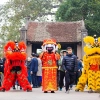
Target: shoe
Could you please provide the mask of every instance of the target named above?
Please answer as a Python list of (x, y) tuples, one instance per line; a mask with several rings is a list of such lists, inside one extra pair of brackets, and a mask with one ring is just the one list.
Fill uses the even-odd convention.
[(95, 89), (95, 93), (100, 93), (100, 89), (97, 89), (96, 91)]
[(70, 87), (70, 90), (72, 90), (72, 87)]
[(1, 92), (5, 92), (5, 89), (4, 88), (0, 90)]
[(44, 93), (49, 93), (46, 91), (44, 91)]
[(51, 91), (51, 93), (56, 93), (53, 91)]
[(70, 87), (70, 91), (71, 89), (72, 91), (73, 85), (68, 86)]
[(89, 93), (93, 93), (93, 90), (91, 89), (87, 92)]
[(62, 88), (59, 88), (59, 91), (62, 91)]
[(34, 86), (31, 88), (36, 88), (36, 86)]
[(14, 90), (17, 88), (13, 87)]
[(74, 90), (77, 92), (79, 92), (79, 89)]
[(20, 87), (20, 90), (22, 90), (22, 87)]
[(36, 88), (39, 88), (39, 86), (36, 86)]
[(37, 86), (40, 87), (41, 87), (41, 85)]
[(27, 89), (27, 92), (32, 92), (32, 90)]
[(69, 94), (69, 90), (70, 92), (69, 88), (65, 93)]

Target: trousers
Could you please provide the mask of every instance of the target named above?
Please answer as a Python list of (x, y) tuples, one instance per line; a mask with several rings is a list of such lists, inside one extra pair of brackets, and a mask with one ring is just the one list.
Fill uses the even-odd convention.
[(65, 74), (65, 86), (66, 92), (69, 88), (69, 85), (74, 84), (76, 75), (74, 72), (69, 72), (68, 70)]

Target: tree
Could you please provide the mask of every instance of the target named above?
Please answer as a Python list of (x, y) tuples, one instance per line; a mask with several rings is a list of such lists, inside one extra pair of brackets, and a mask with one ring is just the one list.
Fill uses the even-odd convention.
[[(20, 34), (19, 30), (25, 22), (25, 17), (30, 16), (32, 20), (34, 20), (38, 19), (40, 21), (42, 16), (43, 18), (45, 15), (52, 14), (51, 9), (56, 7), (59, 5), (55, 5), (57, 4), (55, 3), (60, 4), (60, 2), (64, 1), (62, 0), (9, 0), (9, 2), (8, 2), (4, 5), (0, 6), (0, 20), (1, 24), (0, 31), (1, 35), (0, 33), (0, 41), (4, 42), (1, 45), (3, 45), (9, 40), (19, 40), (20, 38)], [(0, 48), (0, 50), (4, 47), (2, 46)]]
[(88, 30), (89, 35), (91, 35), (98, 34), (96, 35), (100, 36), (100, 0), (64, 0), (66, 1), (62, 3), (56, 13), (56, 20), (59, 21), (75, 21), (82, 20), (82, 18), (85, 22), (86, 27)]
[(45, 16), (46, 15), (54, 14), (56, 13), (52, 13), (51, 10), (53, 8), (55, 8), (59, 6), (59, 4), (64, 0), (8, 0), (10, 1), (5, 4), (6, 5), (0, 6), (0, 20), (2, 24), (0, 37), (2, 37), (3, 41), (6, 40), (4, 41), (11, 40), (15, 40), (15, 39), (19, 40), (19, 28), (21, 28), (21, 27), (25, 22), (25, 17), (30, 16), (32, 20), (34, 20), (38, 19), (40, 22), (40, 18)]

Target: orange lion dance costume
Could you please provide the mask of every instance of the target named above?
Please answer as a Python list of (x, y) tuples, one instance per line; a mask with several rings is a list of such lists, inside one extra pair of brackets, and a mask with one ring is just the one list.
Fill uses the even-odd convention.
[(24, 42), (18, 42), (20, 43), (16, 42), (10, 41), (5, 45), (4, 50), (6, 59), (5, 63), (4, 74), (4, 80), (2, 86), (0, 88), (1, 91), (6, 91), (10, 90), (10, 88), (14, 85), (16, 80), (18, 80), (18, 82), (25, 92), (26, 90), (28, 91), (32, 91), (32, 88), (27, 79), (27, 69), (25, 65), (26, 55), (25, 51), (26, 49), (26, 44), (25, 46)]
[(55, 40), (51, 39), (46, 39), (48, 40), (44, 40), (43, 43), (42, 48), (43, 52), (41, 53), (40, 57), (42, 61), (42, 91), (43, 89), (44, 93), (48, 93), (46, 92), (51, 91), (51, 93), (55, 93), (53, 92), (57, 90), (57, 61), (60, 57), (58, 53), (56, 52), (57, 48), (57, 45)]

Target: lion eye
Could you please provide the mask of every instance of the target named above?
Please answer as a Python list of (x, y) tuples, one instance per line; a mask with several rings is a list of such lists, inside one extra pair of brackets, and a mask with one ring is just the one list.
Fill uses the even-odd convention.
[(90, 43), (88, 43), (85, 45), (89, 48), (92, 48)]
[(24, 52), (25, 52), (25, 48), (24, 50), (23, 48), (19, 51)]
[(11, 47), (8, 47), (8, 50), (11, 51), (12, 51)]

